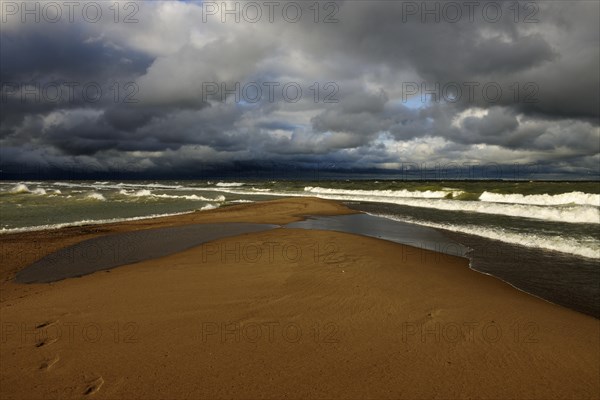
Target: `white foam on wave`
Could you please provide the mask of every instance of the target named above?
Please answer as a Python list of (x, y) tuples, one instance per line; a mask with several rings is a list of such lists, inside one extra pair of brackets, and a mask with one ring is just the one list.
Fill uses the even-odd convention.
[(466, 201), (429, 198), (406, 198), (366, 195), (355, 195), (314, 193), (317, 197), (335, 200), (356, 201), (386, 203), (404, 205), (423, 208), (429, 208), (450, 211), (460, 211), (525, 218), (529, 218), (570, 223), (581, 223), (600, 224), (600, 209), (593, 206), (576, 205), (570, 206), (546, 206), (518, 204), (493, 203), (481, 201)]
[[(524, 204), (515, 204), (480, 201), (453, 200), (444, 198), (448, 194), (459, 195), (463, 192), (449, 188), (445, 191), (431, 191), (427, 192), (409, 191), (390, 191), (352, 190), (306, 187), (304, 192), (271, 191), (265, 194), (270, 196), (293, 197), (300, 197), (313, 196), (326, 199), (348, 201), (386, 203), (404, 205), (415, 207), (438, 209), (448, 211), (459, 211), (524, 218), (528, 218), (569, 223), (579, 223), (600, 224), (600, 209), (594, 206), (586, 205), (566, 205), (548, 206)], [(259, 195), (260, 193), (241, 188), (233, 188), (199, 187), (192, 190), (214, 191), (239, 195)], [(406, 197), (400, 197), (392, 192), (402, 192)]]
[(31, 190), (26, 184), (20, 183), (12, 187), (8, 192), (11, 194), (23, 194), (27, 193), (39, 195), (45, 195), (47, 194), (46, 190), (42, 188), (38, 188)]
[(523, 204), (548, 206), (557, 205), (565, 205), (570, 204), (587, 205), (600, 207), (600, 194), (591, 194), (578, 191), (553, 195), (545, 194), (532, 195), (514, 194), (500, 194), (488, 192), (486, 191), (481, 194), (479, 198), (480, 201), (502, 203)]
[(216, 199), (206, 198), (202, 196), (195, 195), (179, 195), (157, 194), (153, 194), (150, 196), (157, 198), (180, 199), (203, 201), (220, 202), (225, 201), (225, 196), (221, 195), (215, 198)]
[(121, 222), (132, 221), (155, 218), (174, 216), (188, 214), (196, 211), (185, 211), (185, 212), (158, 214), (153, 214), (144, 216), (123, 218), (100, 219), (96, 220), (83, 220), (71, 222), (34, 226), (15, 228), (4, 228), (0, 229), (0, 234), (6, 234), (24, 232), (60, 229), (66, 227), (89, 225), (98, 225)]
[(55, 182), (51, 185), (72, 188), (92, 188), (101, 190), (114, 189), (120, 189), (127, 188), (132, 189), (141, 188), (164, 189), (181, 189), (185, 187), (178, 185), (169, 185), (154, 183), (146, 183), (140, 184), (119, 182), (121, 183), (101, 182), (96, 182), (92, 183), (86, 182)]
[(58, 186), (62, 187), (71, 188), (77, 187), (78, 188), (84, 187), (91, 188), (95, 186), (92, 184), (87, 183), (67, 182), (53, 182), (52, 185), (54, 186)]
[(33, 194), (40, 195), (46, 195), (47, 193), (45, 189), (43, 188), (38, 188), (31, 190), (32, 195)]
[(464, 191), (450, 189), (435, 191), (428, 190), (426, 191), (411, 191), (403, 189), (401, 190), (350, 190), (330, 188), (314, 187), (305, 187), (303, 191), (315, 194), (343, 195), (358, 196), (367, 196), (412, 198), (444, 198), (450, 194), (453, 196), (461, 195)]
[(93, 193), (90, 193), (84, 198), (90, 200), (106, 201), (106, 199), (102, 194), (95, 192), (91, 192)]
[(557, 235), (543, 235), (531, 233), (523, 234), (500, 228), (469, 225), (462, 225), (438, 223), (407, 218), (400, 218), (392, 215), (380, 214), (373, 214), (375, 215), (398, 221), (411, 223), (434, 228), (445, 229), (451, 231), (474, 235), (500, 241), (511, 244), (520, 245), (533, 248), (556, 251), (593, 259), (600, 259), (600, 242), (592, 238), (588, 238), (583, 242), (578, 240)]
[(242, 186), (245, 183), (238, 183), (234, 182), (230, 183), (225, 183), (221, 182), (217, 184), (218, 188), (213, 186), (213, 187), (184, 186), (179, 184), (171, 185), (156, 183), (143, 183), (141, 184), (125, 182), (116, 183), (106, 182), (96, 182), (92, 183), (86, 182), (54, 182), (52, 185), (69, 188), (75, 188), (79, 189), (84, 188), (99, 190), (104, 191), (112, 189), (129, 191), (136, 190), (140, 191), (153, 189), (163, 190), (186, 191), (211, 191), (220, 190), (219, 188), (225, 189), (229, 187), (233, 188)]
[(132, 190), (132, 192), (122, 189), (119, 193), (123, 195), (134, 197), (145, 197), (152, 196), (152, 194), (150, 190), (144, 189), (133, 192)]
[(200, 201), (221, 202), (226, 200), (225, 196), (220, 195), (213, 199), (204, 197), (193, 194), (194, 195), (181, 195), (159, 194), (153, 194), (150, 190), (144, 189), (136, 191), (128, 191), (124, 189), (120, 189), (119, 193), (126, 196), (137, 197), (149, 197), (153, 198), (174, 199), (180, 199)]
[(117, 183), (119, 184), (108, 186), (111, 187), (113, 186), (121, 188), (124, 187), (138, 188), (143, 188), (145, 187), (157, 189), (180, 189), (184, 187), (180, 185), (169, 185), (154, 183), (135, 184), (131, 183)]
[(214, 186), (221, 187), (239, 187), (245, 185), (244, 183), (234, 182), (219, 182)]
[(14, 194), (29, 193), (30, 191), (28, 187), (24, 184), (18, 184), (9, 190), (9, 193)]

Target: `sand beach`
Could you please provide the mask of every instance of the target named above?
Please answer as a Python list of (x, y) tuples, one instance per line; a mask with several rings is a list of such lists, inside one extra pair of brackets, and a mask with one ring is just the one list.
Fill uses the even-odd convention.
[[(330, 231), (287, 228), (283, 225), (311, 215), (339, 215), (356, 213), (338, 202), (313, 198), (292, 198), (228, 207), (172, 217), (2, 235), (0, 395), (3, 399), (62, 399), (331, 398), (423, 399), (440, 398), (585, 399), (600, 398), (600, 320), (526, 294), (497, 279), (469, 269), (467, 259), (420, 249), (360, 235)], [(25, 267), (53, 252), (91, 238), (135, 231), (195, 224), (240, 223), (275, 224), (273, 229), (217, 239), (176, 253), (78, 277), (40, 284), (15, 283), (14, 276)]]

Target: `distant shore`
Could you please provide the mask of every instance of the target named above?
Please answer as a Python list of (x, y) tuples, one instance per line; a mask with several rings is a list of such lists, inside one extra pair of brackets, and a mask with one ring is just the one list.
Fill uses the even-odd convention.
[(466, 259), (444, 255), (367, 237), (328, 231), (292, 229), (276, 229), (221, 239), (171, 255), (50, 284), (19, 285), (12, 280), (18, 271), (51, 252), (87, 239), (113, 233), (200, 223), (246, 222), (278, 225), (300, 220), (306, 215), (348, 215), (355, 212), (334, 201), (301, 197), (225, 207), (214, 210), (162, 218), (1, 235), (0, 312), (2, 325), (0, 392), (1, 399), (62, 398), (131, 399), (186, 398), (525, 398), (529, 399), (600, 398), (600, 321), (523, 293), (497, 279), (470, 270)]

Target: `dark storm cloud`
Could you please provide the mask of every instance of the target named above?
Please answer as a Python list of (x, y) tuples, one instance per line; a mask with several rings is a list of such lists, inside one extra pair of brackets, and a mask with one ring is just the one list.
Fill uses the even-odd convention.
[[(149, 66), (151, 59), (140, 53), (133, 53), (128, 49), (110, 47), (100, 41), (90, 40), (89, 34), (83, 30), (63, 28), (61, 29), (46, 31), (39, 29), (29, 32), (2, 32), (0, 43), (2, 48), (1, 67), (1, 78), (3, 82), (22, 82), (37, 81), (46, 82), (56, 80), (85, 81), (89, 80), (98, 81), (104, 81), (111, 77), (119, 77), (134, 76), (143, 71)], [(56, 24), (45, 24), (49, 29), (56, 27)]]
[[(514, 15), (508, 11), (509, 2), (503, 3), (504, 17), (497, 22), (488, 22), (478, 14), (472, 24), (466, 17), (455, 23), (434, 23), (431, 18), (422, 24), (417, 16), (403, 23), (403, 5), (399, 2), (349, 2), (343, 5), (340, 17), (343, 21), (338, 34), (329, 27), (311, 31), (308, 41), (324, 57), (331, 53), (344, 55), (349, 60), (357, 60), (374, 65), (383, 64), (400, 71), (406, 68), (415, 69), (423, 80), (433, 84), (476, 82), (482, 85), (489, 82), (499, 82), (507, 93), (510, 84), (534, 82), (540, 90), (534, 97), (537, 103), (525, 102), (523, 98), (528, 92), (521, 90), (521, 100), (515, 101), (513, 95), (503, 97), (500, 102), (505, 105), (511, 105), (525, 112), (533, 112), (551, 117), (598, 118), (600, 111), (598, 105), (600, 80), (599, 76), (600, 62), (597, 19), (600, 6), (595, 2), (538, 2), (539, 10), (536, 14), (537, 23), (513, 23)], [(479, 106), (490, 104), (477, 90), (475, 101), (467, 102), (467, 95), (462, 99), (466, 106), (473, 103)], [(480, 11), (486, 2), (478, 2)], [(554, 24), (560, 19), (559, 26)]]
[[(598, 2), (539, 2), (532, 23), (522, 21), (529, 13), (522, 7), (516, 23), (509, 7), (513, 2), (490, 2), (501, 6), (504, 16), (493, 23), (480, 14), (488, 1), (480, 1), (472, 22), (465, 15), (456, 23), (428, 19), (423, 23), (419, 14), (408, 15), (405, 2), (347, 1), (336, 3), (335, 23), (321, 23), (331, 9), (322, 9), (317, 24), (309, 3), (300, 3), (304, 17), (297, 23), (289, 23), (276, 14), (276, 21), (221, 23), (219, 15), (205, 23), (200, 2), (157, 2), (140, 4), (139, 23), (127, 25), (104, 20), (99, 23), (23, 24), (14, 20), (2, 25), (1, 82), (35, 83), (98, 82), (104, 95), (95, 102), (80, 95), (69, 101), (30, 101), (12, 93), (1, 100), (0, 135), (3, 163), (32, 163), (40, 160), (56, 165), (62, 163), (96, 164), (109, 170), (119, 159), (142, 171), (159, 175), (161, 170), (186, 170), (201, 162), (212, 169), (251, 164), (264, 167), (271, 164), (304, 166), (323, 163), (346, 169), (393, 168), (401, 161), (458, 161), (478, 159), (493, 162), (538, 162), (546, 168), (567, 173), (598, 169), (600, 57), (597, 16), (600, 11)], [(274, 100), (265, 91), (257, 102), (222, 98), (222, 91), (207, 93), (207, 83), (233, 88), (238, 84), (278, 82)], [(303, 89), (299, 101), (287, 101), (280, 88), (290, 81)], [(440, 88), (457, 83), (463, 90), (461, 98), (447, 98)], [(501, 88), (502, 96), (491, 100), (483, 90), (487, 83)], [(422, 86), (437, 93), (422, 98)], [(464, 83), (476, 84), (471, 98)], [(117, 99), (112, 88), (119, 83)], [(420, 9), (424, 2), (411, 2)], [(327, 95), (336, 101), (323, 102)]]
[[(15, 129), (21, 125), (27, 116), (44, 115), (56, 110), (96, 107), (109, 107), (123, 102), (129, 92), (125, 91), (125, 86), (134, 82), (135, 78), (149, 66), (152, 60), (148, 55), (95, 40), (85, 26), (63, 23), (42, 23), (36, 24), (19, 24), (17, 30), (12, 27), (3, 27), (0, 37), (0, 45), (2, 52), (0, 59), (1, 104), (2, 110), (0, 117), (0, 135), (4, 137), (15, 133)], [(73, 132), (65, 133), (65, 136), (71, 136)]]
[(117, 107), (113, 107), (115, 106), (106, 109), (103, 115), (103, 118), (113, 129), (125, 131), (133, 131), (140, 127), (149, 123), (151, 119), (161, 115), (164, 115), (165, 111), (158, 108)]
[[(552, 60), (556, 55), (547, 40), (541, 35), (520, 30), (517, 24), (511, 22), (509, 15), (496, 22), (488, 22), (479, 15), (471, 23), (466, 15), (455, 23), (436, 23), (430, 17), (424, 24), (418, 17), (411, 17), (404, 23), (405, 14), (402, 2), (349, 2), (345, 4), (339, 17), (345, 22), (341, 26), (338, 34), (332, 34), (317, 38), (318, 33), (313, 32), (313, 39), (323, 41), (321, 49), (327, 51), (336, 51), (374, 62), (385, 62), (398, 67), (406, 66), (415, 67), (426, 77), (435, 80), (447, 81), (488, 75), (499, 76), (507, 73), (526, 70), (540, 65), (546, 61)], [(324, 27), (324, 32), (331, 33), (329, 27)]]

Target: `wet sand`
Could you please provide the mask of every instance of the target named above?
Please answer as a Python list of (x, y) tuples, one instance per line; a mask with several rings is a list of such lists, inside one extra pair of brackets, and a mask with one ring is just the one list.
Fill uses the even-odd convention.
[(279, 225), (266, 224), (226, 223), (215, 224), (208, 223), (147, 229), (101, 236), (86, 240), (59, 250), (45, 257), (17, 272), (14, 280), (18, 283), (47, 283), (59, 281), (64, 279), (84, 276), (99, 271), (106, 271), (121, 266), (161, 257), (183, 251), (217, 239), (273, 229)]
[[(549, 301), (592, 316), (600, 319), (600, 260), (556, 251), (505, 242), (477, 235), (437, 228), (435, 228), (450, 240), (458, 242), (472, 249), (468, 255), (471, 260), (471, 267), (475, 270), (495, 276), (526, 292)], [(402, 219), (406, 216), (406, 208), (398, 205), (379, 203), (352, 204), (351, 208), (377, 215), (387, 215)], [(444, 220), (444, 212), (439, 212), (437, 223)], [(541, 228), (540, 222), (534, 222), (543, 230), (550, 227)], [(452, 214), (447, 212), (446, 216)]]
[(600, 321), (520, 292), (497, 279), (469, 270), (466, 259), (353, 234), (328, 231), (280, 228), (221, 239), (166, 256), (51, 284), (16, 284), (12, 279), (18, 270), (57, 249), (103, 234), (198, 223), (245, 222), (278, 225), (300, 220), (302, 215), (331, 215), (353, 213), (338, 203), (319, 199), (297, 198), (231, 207), (183, 216), (93, 227), (81, 227), (0, 237), (2, 244), (0, 395), (1, 399), (62, 398), (130, 399), (237, 398), (502, 398), (535, 399), (566, 398), (600, 398)]

